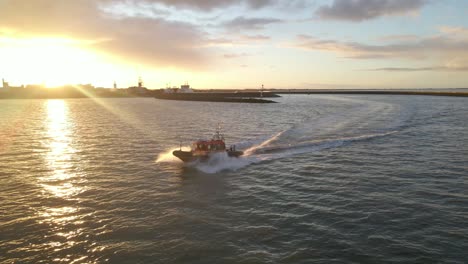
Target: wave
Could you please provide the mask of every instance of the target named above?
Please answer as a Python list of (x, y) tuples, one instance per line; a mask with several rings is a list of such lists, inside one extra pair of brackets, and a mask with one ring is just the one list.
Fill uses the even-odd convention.
[[(289, 128), (267, 137), (237, 143), (238, 148), (244, 149), (244, 155), (238, 158), (230, 157), (225, 153), (220, 153), (213, 155), (206, 161), (189, 163), (184, 165), (206, 173), (215, 173), (226, 170), (237, 170), (256, 163), (291, 157), (299, 154), (315, 152), (325, 149), (334, 148), (353, 142), (391, 135), (400, 131), (407, 125), (408, 116), (395, 105), (386, 103), (345, 98), (340, 101), (354, 104), (344, 107), (344, 111), (337, 111), (326, 113), (311, 112), (308, 116), (303, 114), (300, 121), (290, 125)], [(179, 148), (175, 148), (159, 155), (157, 162), (174, 162), (174, 158), (171, 151)]]
[(253, 156), (242, 156), (237, 158), (235, 157), (230, 157), (225, 153), (218, 153), (210, 156), (207, 160), (202, 162), (198, 161), (186, 164), (188, 165), (186, 166), (195, 168), (200, 171), (211, 174), (216, 173), (222, 171), (229, 170), (234, 171), (255, 163), (258, 163), (260, 160)]
[(185, 164), (188, 167), (194, 168), (202, 172), (211, 174), (228, 170), (235, 171), (257, 163), (290, 157), (296, 155), (307, 153), (315, 152), (326, 149), (339, 147), (346, 144), (356, 141), (365, 140), (389, 135), (399, 132), (397, 131), (391, 131), (389, 132), (375, 134), (363, 135), (330, 140), (314, 141), (294, 145), (290, 144), (284, 145), (268, 146), (271, 142), (278, 139), (278, 134), (275, 135), (258, 145), (252, 147), (245, 151), (244, 155), (240, 157), (230, 157), (225, 153), (219, 153), (212, 155), (206, 160), (202, 162), (198, 161)]

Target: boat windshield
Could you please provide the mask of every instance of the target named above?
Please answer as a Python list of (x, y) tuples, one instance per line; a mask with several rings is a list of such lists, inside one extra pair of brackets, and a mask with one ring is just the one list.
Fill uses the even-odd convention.
[(225, 149), (225, 145), (223, 141), (219, 140), (215, 140), (217, 141), (200, 141), (193, 143), (192, 148), (194, 150), (202, 151), (219, 150), (223, 150)]

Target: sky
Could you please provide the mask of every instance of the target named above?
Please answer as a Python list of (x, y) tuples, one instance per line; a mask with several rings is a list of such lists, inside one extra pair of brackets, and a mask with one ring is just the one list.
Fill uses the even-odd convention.
[(230, 89), (259, 88), (262, 84), (269, 88), (468, 88), (468, 1), (450, 0), (190, 0), (0, 0), (0, 76), (14, 85), (29, 84), (44, 84), (50, 87), (65, 84), (92, 84), (99, 87), (112, 87), (115, 81), (120, 88), (135, 85), (140, 75), (146, 86), (151, 89), (178, 86), (187, 82), (195, 89)]

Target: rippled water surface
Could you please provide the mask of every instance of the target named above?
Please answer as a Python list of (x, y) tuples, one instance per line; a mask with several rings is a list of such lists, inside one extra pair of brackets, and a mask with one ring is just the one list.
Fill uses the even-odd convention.
[[(468, 99), (422, 96), (365, 96), (287, 95), (277, 100), (279, 104), (236, 104), (164, 101), (151, 99), (0, 100), (0, 262), (7, 263), (358, 263), (468, 263)], [(170, 151), (199, 138), (210, 137), (218, 122), (222, 122), (227, 143), (246, 151), (246, 156), (237, 159), (218, 154), (206, 162), (186, 165), (171, 158)]]

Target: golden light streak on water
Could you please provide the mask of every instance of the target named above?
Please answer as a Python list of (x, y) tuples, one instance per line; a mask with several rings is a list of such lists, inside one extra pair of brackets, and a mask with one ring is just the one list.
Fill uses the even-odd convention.
[[(74, 207), (68, 206), (63, 206), (65, 207), (53, 208), (45, 208), (41, 213), (40, 211), (40, 215), (44, 220), (40, 222), (42, 223), (47, 222), (59, 226), (64, 225), (71, 222), (75, 222), (73, 220), (77, 219), (77, 215), (73, 215), (78, 212), (78, 209)], [(61, 233), (60, 232), (56, 235), (60, 235)]]
[(41, 178), (41, 186), (49, 193), (57, 197), (66, 198), (70, 198), (83, 191), (83, 189), (73, 184), (80, 179), (76, 179), (77, 175), (73, 172), (71, 162), (76, 151), (71, 145), (72, 139), (72, 133), (71, 129), (73, 125), (69, 118), (68, 107), (64, 100), (49, 100), (45, 102), (46, 106), (47, 116), (45, 120), (45, 125), (47, 128), (46, 137), (47, 139), (45, 143), (48, 150), (45, 156), (47, 167), (51, 173)]
[(144, 134), (149, 138), (157, 136), (157, 132), (149, 131), (145, 129), (144, 125), (137, 115), (135, 115), (129, 112), (126, 112), (121, 109), (117, 108), (113, 106), (104, 99), (96, 96), (85, 89), (79, 85), (74, 85), (73, 87), (79, 90), (83, 94), (105, 109), (109, 112), (123, 120), (123, 121)]
[[(38, 178), (38, 183), (42, 188), (42, 199), (46, 199), (55, 202), (42, 206), (37, 209), (40, 223), (46, 223), (50, 226), (51, 232), (51, 241), (47, 246), (53, 250), (56, 251), (71, 247), (77, 243), (82, 242), (78, 238), (83, 233), (83, 229), (77, 226), (83, 224), (79, 207), (65, 201), (78, 201), (77, 195), (84, 191), (83, 183), (86, 182), (82, 174), (76, 173), (76, 169), (73, 165), (76, 161), (76, 150), (73, 145), (73, 121), (70, 117), (68, 102), (64, 100), (48, 100), (44, 102), (44, 122), (45, 132), (43, 144), (46, 150), (44, 156), (46, 167), (46, 172), (43, 176)], [(74, 259), (56, 259), (53, 261), (65, 261), (69, 262), (77, 258), (80, 259), (86, 256), (74, 256)]]

